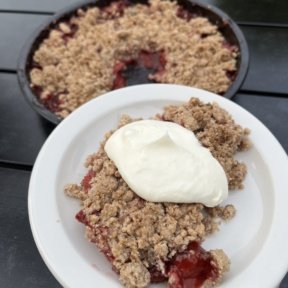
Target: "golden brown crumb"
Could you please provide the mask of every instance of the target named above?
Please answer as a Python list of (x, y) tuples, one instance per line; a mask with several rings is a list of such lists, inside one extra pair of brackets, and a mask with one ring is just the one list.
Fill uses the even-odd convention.
[(146, 267), (140, 263), (138, 262), (129, 262), (131, 263), (124, 264), (121, 269), (120, 272), (120, 280), (125, 287), (130, 288), (143, 288), (147, 287), (150, 283), (150, 274)]
[[(83, 103), (112, 89), (114, 79), (113, 70), (116, 63), (130, 59), (137, 58), (141, 51), (148, 51), (153, 52), (164, 51), (166, 63), (163, 73), (150, 74), (149, 78), (162, 83), (181, 84), (200, 88), (217, 93), (225, 93), (231, 84), (231, 80), (227, 75), (227, 71), (236, 71), (236, 64), (237, 52), (224, 45), (225, 39), (216, 26), (203, 17), (195, 17), (190, 20), (186, 20), (177, 16), (177, 11), (179, 7), (175, 1), (155, 0), (149, 0), (150, 5), (137, 4), (125, 8), (122, 15), (117, 14), (114, 4), (109, 8), (113, 17), (96, 7), (89, 8), (87, 11), (79, 10), (78, 15), (73, 17), (66, 23), (60, 23), (58, 28), (51, 31), (47, 39), (45, 39), (33, 56), (33, 60), (39, 66), (32, 69), (30, 73), (32, 87), (37, 86), (44, 90), (45, 95), (58, 95), (60, 106), (56, 114), (64, 118)], [(70, 38), (72, 24), (78, 28)]]
[(235, 215), (236, 214), (236, 210), (234, 206), (232, 205), (226, 205), (225, 207), (215, 206), (217, 207), (209, 208), (207, 209), (209, 214), (213, 216), (214, 217), (218, 217), (224, 220), (228, 220), (232, 219)]
[[(114, 133), (110, 131), (106, 135), (97, 153), (89, 156), (86, 162), (89, 172), (80, 185), (70, 184), (66, 186), (65, 191), (68, 195), (82, 200), (83, 209), (78, 213), (77, 218), (86, 225), (86, 237), (97, 245), (99, 249), (105, 253), (116, 271), (120, 274), (120, 279), (125, 287), (147, 287), (150, 282), (149, 268), (154, 267), (159, 271), (163, 271), (163, 263), (169, 260), (176, 254), (185, 250), (192, 241), (202, 242), (208, 234), (215, 232), (218, 228), (221, 219), (228, 220), (235, 216), (236, 208), (232, 205), (221, 207), (208, 208), (201, 204), (154, 203), (143, 200), (132, 191), (122, 178), (115, 165), (108, 157), (104, 150), (105, 141)], [(199, 140), (210, 149), (213, 155), (219, 160), (226, 172), (230, 186), (240, 188), (245, 175), (244, 173), (235, 173), (236, 166), (247, 171), (244, 164), (235, 164), (234, 155), (245, 142), (245, 149), (248, 148), (247, 131), (235, 123), (228, 113), (215, 104), (205, 104), (193, 97), (188, 103), (183, 105), (166, 107), (163, 115), (157, 117), (169, 121), (174, 121), (195, 132)], [(223, 250), (213, 250), (211, 254), (215, 265), (218, 269), (219, 276), (216, 281), (221, 280), (224, 273), (229, 270), (229, 261)], [(122, 116), (119, 127), (133, 121), (129, 116)], [(209, 280), (205, 282), (205, 287), (213, 287), (217, 283)], [(231, 166), (226, 163), (233, 162)]]
[[(222, 281), (223, 277), (230, 269), (230, 261), (226, 254), (225, 254), (223, 250), (217, 249), (214, 250), (211, 250), (210, 253), (213, 259), (213, 263), (218, 269), (218, 278), (213, 283), (212, 282), (210, 287), (216, 286), (218, 284)], [(210, 281), (207, 281), (207, 285), (209, 282)], [(204, 286), (205, 288), (209, 286)]]

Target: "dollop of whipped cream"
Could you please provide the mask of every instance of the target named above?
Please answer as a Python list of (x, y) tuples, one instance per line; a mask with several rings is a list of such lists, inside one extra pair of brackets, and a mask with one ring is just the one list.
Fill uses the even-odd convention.
[(175, 123), (153, 120), (141, 120), (126, 125), (115, 131), (106, 143), (104, 148), (109, 158), (113, 161), (122, 177), (131, 189), (139, 196), (148, 201), (155, 202), (192, 203), (201, 203), (208, 207), (213, 207), (219, 204), (228, 197), (228, 183), (224, 170), (218, 161), (214, 158), (209, 150), (201, 145), (193, 132)]

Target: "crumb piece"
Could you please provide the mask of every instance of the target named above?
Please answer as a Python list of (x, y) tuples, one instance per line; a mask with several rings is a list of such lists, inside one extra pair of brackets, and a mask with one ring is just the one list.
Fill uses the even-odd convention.
[(215, 285), (221, 282), (222, 279), (225, 273), (227, 273), (230, 269), (230, 261), (226, 254), (225, 254), (223, 250), (219, 249), (215, 249), (210, 251), (211, 254), (215, 265), (217, 266), (219, 275), (216, 283), (212, 283)]
[(86, 194), (79, 185), (73, 184), (67, 184), (64, 188), (65, 193), (69, 196), (75, 198), (80, 199), (78, 200), (83, 200), (87, 198), (87, 196)]
[(130, 288), (143, 288), (147, 287), (150, 283), (150, 274), (145, 266), (138, 262), (129, 262), (131, 263), (124, 264), (121, 269), (120, 272), (120, 280), (125, 287)]
[(129, 115), (124, 114), (122, 115), (121, 115), (118, 126), (119, 128), (132, 122), (132, 121), (136, 121), (132, 119)]
[(235, 216), (236, 212), (236, 208), (232, 205), (226, 205), (225, 207), (215, 206), (217, 207), (209, 208), (207, 209), (208, 213), (214, 217), (218, 217), (222, 219), (223, 220), (230, 220)]
[(71, 29), (70, 28), (67, 24), (63, 23), (61, 23), (59, 24), (59, 28), (63, 33), (67, 34), (71, 33)]

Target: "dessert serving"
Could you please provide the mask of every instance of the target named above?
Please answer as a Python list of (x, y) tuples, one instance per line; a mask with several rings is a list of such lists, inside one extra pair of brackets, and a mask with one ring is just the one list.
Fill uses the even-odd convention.
[(124, 115), (120, 120), (118, 129), (108, 132), (98, 151), (87, 158), (86, 165), (88, 171), (80, 184), (68, 184), (65, 188), (66, 195), (80, 199), (83, 206), (75, 218), (86, 226), (86, 236), (90, 242), (94, 243), (110, 262), (124, 287), (147, 287), (152, 283), (168, 281), (168, 287), (175, 288), (211, 287), (220, 283), (225, 273), (229, 270), (230, 260), (222, 249), (207, 251), (200, 247), (206, 236), (218, 230), (219, 220), (228, 220), (234, 217), (236, 210), (233, 205), (219, 206), (228, 197), (228, 189), (242, 189), (247, 167), (233, 158), (236, 152), (247, 150), (250, 146), (248, 138), (249, 131), (236, 124), (229, 113), (214, 103), (205, 104), (196, 98), (192, 98), (188, 103), (180, 105), (171, 105), (164, 108), (164, 112), (149, 120), (133, 119)]
[[(90, 7), (83, 9), (78, 9), (74, 16), (57, 23), (33, 53), (29, 72), (30, 87), (45, 107), (61, 118), (65, 117), (81, 105), (93, 98), (112, 90), (134, 84), (152, 82), (181, 84), (200, 88), (220, 94), (224, 94), (228, 90), (237, 75), (237, 62), (239, 58), (239, 47), (226, 40), (219, 27), (213, 24), (205, 17), (186, 9), (175, 1), (161, 0), (151, 0), (145, 4), (136, 3), (124, 0), (110, 2), (108, 6)], [(129, 81), (133, 78), (133, 84)]]

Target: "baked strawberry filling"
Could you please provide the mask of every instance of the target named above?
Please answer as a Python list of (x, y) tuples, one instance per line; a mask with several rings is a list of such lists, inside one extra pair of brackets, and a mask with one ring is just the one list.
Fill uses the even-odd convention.
[(218, 268), (213, 261), (213, 258), (210, 253), (206, 251), (201, 247), (199, 243), (194, 241), (190, 243), (185, 251), (178, 254), (174, 257), (170, 263), (168, 263), (167, 268), (169, 278), (168, 285), (169, 288), (200, 288), (208, 279), (212, 282), (216, 280), (219, 275)]

